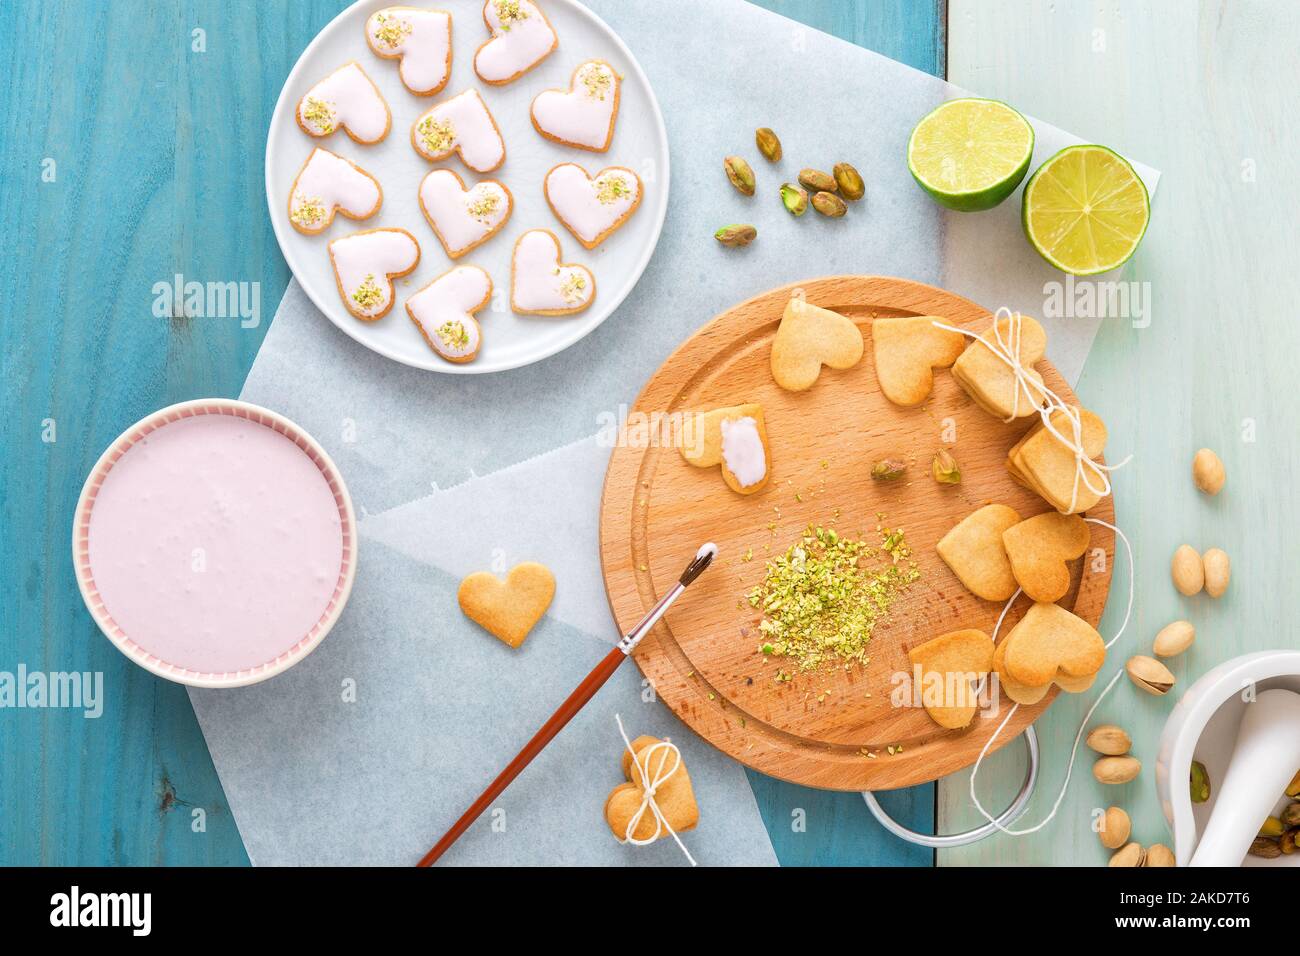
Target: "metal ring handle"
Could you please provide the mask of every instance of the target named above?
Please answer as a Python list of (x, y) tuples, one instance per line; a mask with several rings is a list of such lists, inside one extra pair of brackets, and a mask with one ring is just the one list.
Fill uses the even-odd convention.
[(882, 826), (896, 836), (910, 843), (936, 849), (954, 848), (975, 843), (991, 835), (1020, 817), (1027, 807), (1036, 785), (1039, 761), (1039, 745), (1033, 726), (1028, 726), (1023, 733), (1029, 756), (1029, 764), (1025, 780), (1018, 794), (1008, 808), (995, 818), (995, 822), (989, 822), (970, 830), (954, 834), (924, 834), (904, 827), (885, 812), (871, 791), (864, 791), (862, 795), (866, 804), (873, 815)]

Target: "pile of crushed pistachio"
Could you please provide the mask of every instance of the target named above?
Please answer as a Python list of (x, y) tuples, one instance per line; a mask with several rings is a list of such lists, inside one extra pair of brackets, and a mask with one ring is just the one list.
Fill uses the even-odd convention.
[[(788, 657), (799, 671), (812, 670), (827, 662), (866, 664), (869, 643), (876, 625), (883, 621), (897, 596), (921, 576), (901, 531), (877, 525), (881, 543), (877, 546), (839, 535), (833, 528), (810, 527), (784, 554), (766, 562), (765, 580), (748, 595), (749, 604), (762, 612), (760, 652), (766, 656)], [(777, 679), (789, 679), (783, 672)]]

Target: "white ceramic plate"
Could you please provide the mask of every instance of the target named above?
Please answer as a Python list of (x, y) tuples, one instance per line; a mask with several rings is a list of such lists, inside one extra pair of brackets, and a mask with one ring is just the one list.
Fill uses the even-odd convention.
[[(483, 0), (432, 0), (427, 6), (452, 13), (453, 64), (450, 82), (434, 97), (417, 97), (405, 89), (398, 76), (396, 60), (383, 60), (371, 52), (364, 37), (364, 22), (376, 10), (399, 4), (398, 0), (360, 0), (335, 17), (308, 46), (289, 75), (273, 113), (266, 149), (266, 188), (272, 224), (289, 268), (317, 307), (341, 329), (369, 349), (408, 365), (453, 374), (474, 374), (514, 368), (544, 359), (575, 343), (609, 317), (635, 285), (654, 251), (666, 213), (669, 183), (667, 131), (649, 82), (628, 49), (603, 21), (574, 0), (537, 0), (559, 37), (559, 47), (537, 67), (503, 88), (483, 84), (473, 72), (473, 53), (490, 36), (482, 18)], [(416, 190), (430, 168), (453, 169), (470, 185), (482, 178), (497, 178), (512, 191), (515, 207), (509, 222), (497, 235), (456, 262), (481, 266), (492, 276), (493, 302), (478, 314), (484, 342), (476, 361), (457, 366), (434, 355), (404, 311), (405, 299), (452, 265), (419, 208)], [(330, 240), (359, 230), (400, 226), (418, 238), (421, 262), (412, 274), (397, 281), (395, 305), (386, 317), (370, 324), (351, 317), (339, 298), (327, 251)], [(614, 164), (636, 169), (646, 189), (642, 204), (627, 223), (597, 248), (588, 252), (557, 220), (543, 196), (542, 181), (549, 168), (568, 160), (592, 172)], [(550, 143), (533, 129), (528, 108), (541, 89), (567, 89), (574, 67), (592, 57), (607, 60), (623, 76), (620, 109), (612, 146), (603, 155)], [(385, 198), (379, 214), (360, 222), (339, 216), (321, 236), (300, 235), (287, 220), (288, 191), (301, 165), (318, 144), (358, 164), (380, 180)], [(510, 261), (515, 240), (529, 228), (548, 228), (560, 238), (564, 261), (585, 264), (596, 276), (597, 294), (589, 309), (568, 317), (520, 316), (509, 309)], [(413, 151), (408, 133), (413, 122), (433, 105), (472, 86), (482, 94), (504, 137), (508, 159), (499, 170), (481, 177), (454, 157), (433, 165)], [(311, 86), (348, 60), (356, 60), (380, 89), (393, 114), (389, 135), (374, 147), (356, 144), (342, 130), (320, 140), (304, 134), (295, 121), (296, 104)]]

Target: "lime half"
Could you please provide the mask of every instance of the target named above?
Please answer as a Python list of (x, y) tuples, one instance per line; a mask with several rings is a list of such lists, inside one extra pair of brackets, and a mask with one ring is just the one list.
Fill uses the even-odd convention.
[(925, 116), (912, 131), (908, 146), (908, 168), (920, 186), (944, 207), (960, 211), (975, 211), (994, 208), (1013, 192), (1025, 176), (1033, 153), (1034, 135), (1032, 128), (1022, 115), (1001, 101), (966, 97), (944, 103)]
[(1030, 243), (1054, 267), (1076, 275), (1091, 275), (1111, 271), (1126, 262), (1137, 248), (1149, 224), (1150, 204), (1146, 187), (1131, 165), (1114, 151), (1099, 145), (1078, 145), (1061, 150), (1038, 168), (1027, 184), (1023, 195), (1022, 222)]

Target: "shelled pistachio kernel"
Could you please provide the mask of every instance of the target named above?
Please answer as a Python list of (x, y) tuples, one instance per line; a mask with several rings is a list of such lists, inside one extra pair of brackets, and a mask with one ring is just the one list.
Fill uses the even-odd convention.
[(721, 245), (735, 247), (746, 246), (756, 238), (757, 234), (756, 228), (751, 225), (743, 224), (733, 224), (720, 228), (715, 232), (714, 237)]
[(931, 471), (934, 480), (941, 484), (957, 484), (961, 482), (961, 471), (954, 457), (946, 449), (942, 449), (933, 456)]
[(1192, 761), (1189, 773), (1189, 788), (1190, 798), (1193, 803), (1203, 803), (1209, 800), (1211, 792), (1211, 783), (1208, 771), (1202, 762)]
[(820, 191), (813, 195), (811, 201), (814, 209), (824, 216), (831, 218), (841, 218), (847, 213), (847, 207), (842, 199), (830, 192)]
[(833, 175), (839, 188), (840, 193), (844, 199), (851, 201), (861, 200), (865, 193), (865, 184), (862, 177), (854, 167), (847, 163), (837, 163), (833, 169)]
[(755, 136), (756, 145), (761, 154), (770, 162), (778, 162), (782, 157), (782, 149), (780, 140), (773, 130), (769, 128), (763, 127), (756, 129)]
[(730, 183), (742, 194), (748, 196), (755, 195), (756, 181), (752, 168), (744, 159), (738, 156), (729, 156), (724, 159), (724, 170)]
[(808, 205), (808, 195), (802, 188), (790, 183), (784, 183), (780, 188), (780, 194), (782, 202), (787, 211), (796, 217), (801, 216), (806, 212)]
[(803, 168), (798, 175), (798, 182), (811, 192), (835, 192), (838, 187), (833, 176), (823, 171), (812, 168)]

